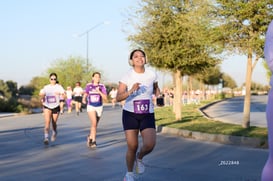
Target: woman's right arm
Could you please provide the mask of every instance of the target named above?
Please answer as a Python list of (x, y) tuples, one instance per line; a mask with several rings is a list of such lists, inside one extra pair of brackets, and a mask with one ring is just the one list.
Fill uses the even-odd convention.
[(127, 86), (123, 83), (119, 82), (119, 84), (116, 98), (117, 102), (120, 102), (124, 100), (132, 94), (132, 92), (128, 91), (127, 90)]
[(46, 88), (42, 88), (39, 93), (39, 97), (40, 95), (41, 99), (44, 99), (45, 97), (45, 90), (44, 89)]

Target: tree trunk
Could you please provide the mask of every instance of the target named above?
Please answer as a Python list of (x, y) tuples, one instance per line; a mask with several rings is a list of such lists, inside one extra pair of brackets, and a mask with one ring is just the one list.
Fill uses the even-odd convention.
[(190, 76), (188, 76), (187, 83), (187, 104), (188, 104), (192, 103), (189, 101), (191, 101), (190, 94), (191, 90), (190, 92), (191, 88), (190, 83)]
[[(176, 83), (175, 71), (173, 74), (172, 72), (173, 84), (174, 88), (174, 92), (173, 92), (175, 97), (175, 91)], [(176, 111), (176, 106), (175, 102), (175, 98), (174, 96), (173, 101), (173, 112), (175, 115)]]
[(181, 89), (181, 71), (177, 70), (174, 75), (175, 81), (174, 80), (175, 84), (174, 97), (174, 106), (175, 116), (175, 120), (177, 121), (181, 120), (182, 116), (181, 115), (181, 106), (182, 108), (181, 102), (182, 98), (181, 91), (182, 87)]
[(251, 89), (252, 71), (252, 51), (250, 50), (248, 54), (247, 65), (246, 79), (245, 86), (246, 91), (244, 101), (243, 119), (243, 122), (242, 127), (245, 128), (249, 128), (250, 124), (250, 116), (251, 98)]
[(189, 76), (189, 86), (190, 88), (189, 97), (190, 95), (189, 100), (190, 100), (189, 103), (192, 103), (193, 99), (193, 95), (192, 92), (193, 94), (192, 81), (192, 76)]

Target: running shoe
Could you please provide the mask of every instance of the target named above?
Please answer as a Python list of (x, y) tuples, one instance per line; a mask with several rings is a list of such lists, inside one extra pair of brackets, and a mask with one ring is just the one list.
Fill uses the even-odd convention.
[(141, 161), (143, 160), (141, 160), (137, 158), (136, 157), (135, 166), (135, 171), (137, 174), (141, 174), (144, 173), (145, 169), (145, 166), (143, 162)]
[(52, 133), (51, 140), (53, 143), (55, 141), (57, 136), (57, 132), (53, 134)]
[(49, 139), (47, 137), (43, 139), (45, 140), (43, 141), (45, 145), (48, 145), (49, 143)]
[(133, 173), (126, 173), (126, 175), (124, 177), (123, 181), (134, 181), (134, 177)]
[(92, 148), (96, 148), (97, 144), (96, 145), (96, 141), (95, 141), (91, 143), (90, 147)]
[(87, 137), (87, 147), (91, 147), (92, 143), (92, 139), (89, 138), (89, 134)]

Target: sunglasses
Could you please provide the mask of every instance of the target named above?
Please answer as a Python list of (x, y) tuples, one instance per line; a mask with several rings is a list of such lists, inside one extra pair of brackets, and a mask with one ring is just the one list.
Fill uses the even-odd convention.
[(50, 78), (50, 80), (55, 80), (56, 81), (58, 79), (54, 78)]

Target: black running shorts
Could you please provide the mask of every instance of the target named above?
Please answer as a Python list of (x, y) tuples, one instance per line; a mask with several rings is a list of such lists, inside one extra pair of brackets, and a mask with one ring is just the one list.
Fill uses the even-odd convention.
[(74, 99), (74, 101), (81, 103), (82, 101), (82, 96), (75, 96)]
[(43, 107), (46, 109), (48, 109), (52, 111), (52, 114), (56, 114), (60, 112), (60, 106), (59, 106), (55, 108), (49, 108), (45, 106)]
[(155, 120), (154, 113), (138, 114), (134, 113), (124, 110), (123, 111), (122, 115), (123, 129), (125, 130), (138, 129), (141, 131), (147, 128), (154, 128), (155, 130)]

